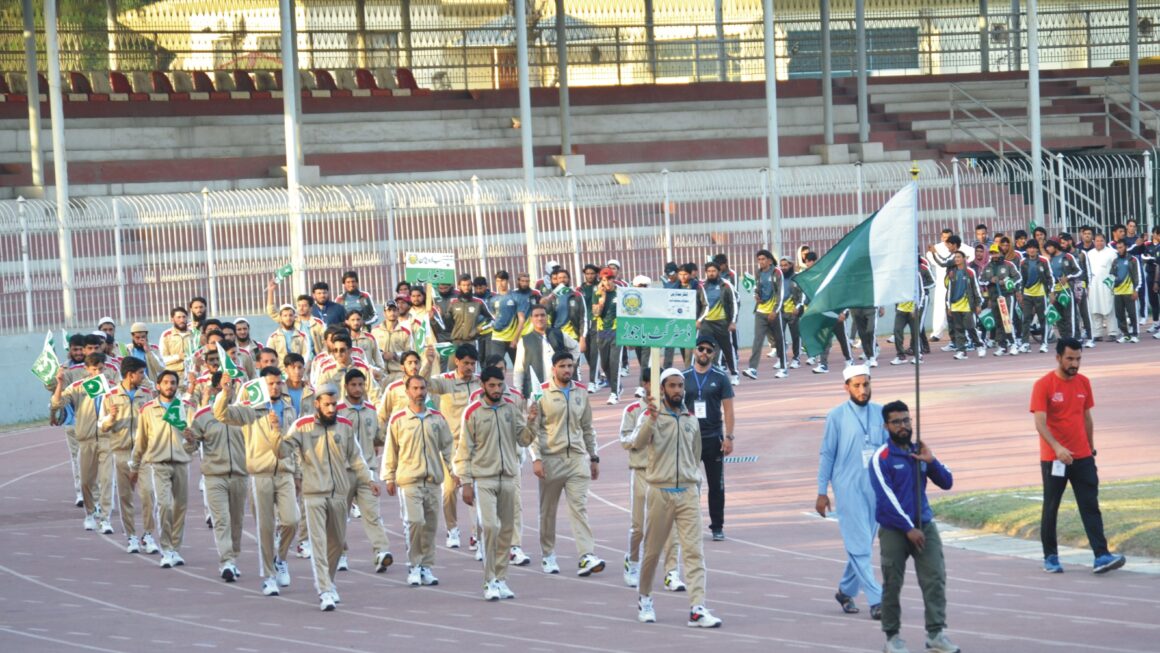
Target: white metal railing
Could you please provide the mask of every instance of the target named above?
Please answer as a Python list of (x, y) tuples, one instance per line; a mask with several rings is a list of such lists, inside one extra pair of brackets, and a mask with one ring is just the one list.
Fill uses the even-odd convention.
[[(555, 259), (578, 276), (581, 265), (619, 258), (626, 274), (658, 277), (666, 260), (701, 263), (712, 254), (725, 253), (738, 270), (751, 269), (755, 251), (765, 246), (788, 258), (804, 243), (824, 251), (910, 180), (909, 163), (783, 169), (775, 180), (764, 169), (538, 178), (532, 197), (518, 180), (478, 180), (302, 188), (304, 274), (307, 281), (326, 280), (336, 287), (343, 270), (359, 270), (363, 288), (381, 301), (392, 294), (406, 251), (452, 251), (461, 271), (492, 277), (500, 268), (513, 273), (526, 269), (527, 243), (522, 220), (526, 202), (534, 206), (539, 265)], [(266, 286), (275, 270), (289, 262), (292, 236), (287, 192), (281, 188), (72, 200), (67, 224), (59, 223), (54, 202), (43, 200), (0, 201), (0, 332), (23, 332), (59, 326), (86, 327), (108, 314), (122, 323), (136, 320), (165, 322), (170, 309), (198, 295), (208, 298), (212, 315), (231, 316), (264, 314)], [(933, 243), (942, 227), (968, 234), (977, 222), (1007, 233), (1032, 223), (1029, 168), (1016, 162), (967, 160), (949, 163), (921, 162), (919, 181), (922, 240)], [(1149, 157), (1075, 157), (1064, 172), (1108, 185), (1108, 218), (1143, 217), (1152, 205)], [(57, 249), (62, 236), (73, 243), (72, 279), (63, 278)], [(64, 316), (65, 294), (72, 294), (77, 314)], [(1071, 221), (1049, 225), (1059, 229), (1077, 224)]]

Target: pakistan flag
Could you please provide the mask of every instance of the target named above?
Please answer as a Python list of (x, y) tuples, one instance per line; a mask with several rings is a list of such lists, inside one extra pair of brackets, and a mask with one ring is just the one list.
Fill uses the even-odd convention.
[(809, 301), (800, 321), (801, 336), (808, 352), (816, 356), (829, 348), (838, 315), (843, 309), (881, 307), (915, 299), (918, 280), (917, 261), (917, 186), (912, 182), (897, 193), (880, 209), (853, 229), (810, 268), (799, 273), (793, 278)]

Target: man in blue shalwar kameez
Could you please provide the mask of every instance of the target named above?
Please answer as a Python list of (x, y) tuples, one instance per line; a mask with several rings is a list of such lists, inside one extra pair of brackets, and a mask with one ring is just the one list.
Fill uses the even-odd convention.
[(824, 435), (820, 449), (816, 511), (825, 518), (827, 509), (834, 510), (826, 490), (832, 485), (841, 534), (848, 560), (835, 597), (846, 613), (859, 613), (854, 601), (860, 590), (866, 593), (872, 619), (880, 619), (882, 589), (874, 575), (871, 557), (878, 526), (875, 517), (876, 503), (866, 470), (872, 453), (887, 440), (880, 404), (870, 403), (871, 389), (869, 368), (865, 365), (847, 366), (844, 372), (845, 386), (850, 399), (828, 412)]

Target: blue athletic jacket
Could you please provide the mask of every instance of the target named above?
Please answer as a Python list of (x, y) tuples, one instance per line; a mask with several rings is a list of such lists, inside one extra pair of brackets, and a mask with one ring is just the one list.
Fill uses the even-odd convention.
[(906, 532), (914, 527), (916, 484), (915, 475), (920, 464), (922, 468), (921, 520), (924, 525), (934, 518), (926, 496), (927, 477), (943, 490), (949, 490), (953, 483), (952, 472), (935, 458), (929, 466), (909, 456), (919, 450), (912, 445), (905, 450), (889, 441), (877, 449), (869, 465), (869, 474), (877, 505), (876, 516), (878, 523), (883, 527)]

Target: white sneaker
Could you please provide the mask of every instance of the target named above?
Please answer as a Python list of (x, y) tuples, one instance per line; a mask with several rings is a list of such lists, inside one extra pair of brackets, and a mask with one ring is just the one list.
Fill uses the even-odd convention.
[(508, 586), (505, 580), (498, 580), (496, 581), (500, 594), (500, 598), (504, 600), (515, 598), (515, 594)]
[(393, 563), (393, 555), (388, 551), (384, 551), (377, 554), (375, 558), (375, 568), (376, 573), (384, 573)]
[(1131, 336), (1129, 340), (1130, 343), (1137, 343), (1140, 341), (1139, 340), (1138, 336)]
[[(781, 369), (781, 364), (780, 359), (778, 359), (774, 361), (773, 365), (773, 369)], [(771, 352), (771, 356), (772, 354), (774, 352)]]
[(181, 566), (185, 564), (184, 560), (176, 550), (173, 550), (169, 552), (174, 566)]
[(984, 358), (987, 354), (987, 349), (983, 347), (981, 347), (977, 349), (977, 356), (980, 358)]
[(711, 628), (716, 628), (722, 626), (722, 620), (712, 615), (704, 605), (698, 605), (691, 609), (687, 625), (690, 627)]
[(758, 376), (757, 370), (753, 368), (748, 368), (740, 373), (741, 374), (753, 380), (757, 380)]
[(127, 543), (126, 552), (132, 554), (139, 553), (140, 549), (139, 540), (137, 536), (130, 536)]
[(422, 585), (429, 586), (434, 586), (439, 584), (437, 577), (435, 577), (431, 569), (425, 566), (420, 568), (420, 577)]
[(1129, 342), (1129, 337), (1125, 335), (1123, 335), (1116, 340), (1117, 343), (1121, 344), (1125, 344)]
[(609, 397), (606, 403), (608, 405), (613, 405), (618, 404), (619, 398), (617, 393), (610, 393)]
[(498, 601), (500, 598), (500, 592), (496, 580), (492, 580), (485, 583), (483, 595), (484, 599), (488, 601)]
[(336, 608), (336, 602), (333, 596), (330, 592), (324, 592), (320, 594), (320, 611), (334, 611)]
[(1019, 352), (1022, 353), (1029, 353), (1030, 351), (1030, 344), (1028, 343), (1021, 343), (1019, 346)]
[(767, 357), (772, 358), (776, 358), (777, 353), (777, 349), (771, 349), (767, 355)]
[(800, 368), (800, 363), (797, 358), (795, 358), (790, 361), (789, 368), (792, 369), (796, 369)]
[(949, 640), (944, 631), (939, 631), (932, 636), (928, 634), (925, 640), (925, 644), (927, 653), (960, 653), (960, 648)]
[(642, 623), (656, 623), (656, 616), (652, 598), (651, 596), (638, 596), (638, 621)]
[(90, 514), (85, 517), (83, 522), (84, 530), (89, 531), (94, 531), (96, 528), (96, 520), (94, 516)]
[(560, 570), (554, 553), (543, 558), (541, 562), (542, 572), (549, 574), (558, 574)]
[(1007, 351), (1004, 347), (1000, 347), (995, 350), (993, 355), (996, 357), (1001, 357), (1007, 355)]
[(595, 394), (599, 388), (599, 384), (597, 380), (593, 380), (593, 382), (587, 386), (588, 392), (590, 394)]
[(867, 365), (872, 368), (873, 368), (878, 366), (877, 356), (873, 356), (868, 359)]
[(644, 387), (638, 386), (633, 395), (637, 398), (644, 398), (646, 395), (646, 391)]
[(821, 364), (816, 367), (811, 371), (816, 374), (827, 374), (830, 370), (826, 364)]
[(955, 351), (955, 346), (952, 341), (952, 343), (949, 343), (941, 348), (942, 351), (946, 352)]
[(853, 359), (846, 359), (845, 363), (846, 367), (851, 367), (855, 365)]
[(1048, 353), (1048, 345), (1045, 343), (1039, 347), (1039, 353)]
[(420, 567), (410, 567), (407, 576), (407, 583), (412, 586), (417, 586), (421, 585), (421, 576)]
[(629, 374), (629, 369), (626, 367), (621, 367), (619, 371), (619, 376), (622, 377), (627, 377)]
[(664, 586), (667, 591), (676, 592), (681, 592), (686, 591), (686, 586), (681, 579), (678, 570), (672, 569), (666, 575), (664, 581)]
[(1160, 340), (1160, 331), (1159, 331), (1154, 334), (1153, 333), (1153, 338), (1159, 340)]
[(904, 640), (899, 635), (895, 634), (888, 639), (883, 648), (883, 653), (910, 653)]
[(514, 546), (510, 548), (509, 557), (510, 564), (516, 566), (525, 566), (529, 565), (531, 560), (530, 557), (525, 554), (519, 546)]
[(640, 562), (631, 562), (626, 554), (624, 564), (623, 579), (627, 587), (638, 587), (639, 583), (639, 578)]
[(161, 568), (167, 569), (174, 567), (174, 562), (169, 551), (162, 552), (161, 558), (159, 563)]
[(731, 378), (731, 384), (734, 386), (738, 386), (740, 383), (740, 376), (737, 374), (733, 374)]
[(578, 564), (578, 568), (577, 575), (581, 577), (586, 577), (592, 574), (601, 572), (605, 567), (605, 561), (601, 559), (593, 554), (584, 554)]
[(269, 577), (263, 580), (262, 594), (266, 596), (278, 596), (280, 592), (277, 581), (274, 577)]
[(782, 369), (777, 372), (774, 376), (774, 378), (779, 379), (787, 378), (788, 377), (788, 373), (786, 370)]
[(142, 539), (142, 550), (147, 554), (157, 554), (160, 550), (155, 541), (151, 533), (146, 533)]
[(109, 520), (108, 519), (104, 519), (99, 522), (99, 529), (102, 534), (113, 534), (114, 531)]
[(478, 541), (475, 535), (470, 535), (468, 542), (468, 549), (472, 551), (476, 551), (479, 547), (478, 546)]
[(352, 504), (350, 511), (350, 519), (355, 520), (361, 519), (361, 511), (357, 504)]
[(277, 583), (280, 587), (287, 587), (291, 584), (291, 579), (288, 568), (288, 564), (282, 560), (275, 560), (275, 575)]
[(449, 548), (456, 549), (460, 548), (460, 532), (457, 526), (448, 531), (446, 539), (446, 546)]
[(236, 569), (232, 563), (227, 563), (220, 568), (220, 577), (228, 583), (234, 583), (237, 577)]
[(967, 357), (965, 353), (966, 352), (960, 351), (953, 356), (953, 359), (958, 360), (965, 360)]
[(806, 365), (809, 366), (814, 366), (816, 361), (816, 357), (812, 356), (811, 356), (806, 359)]
[(332, 597), (334, 600), (336, 604), (341, 604), (341, 599), (339, 594), (336, 589), (332, 589), (331, 592)]
[(1086, 348), (1095, 348), (1095, 342), (1091, 339), (1089, 338), (1083, 342), (1083, 347)]
[(477, 561), (483, 561), (484, 555), (482, 549), (478, 548), (474, 551), (474, 559)]
[(904, 358), (897, 356), (889, 363), (894, 366), (907, 364), (908, 360)]
[(83, 507), (84, 503), (83, 502), (83, 497), (82, 493), (78, 491), (75, 496), (75, 501), (74, 503), (76, 507)]
[(336, 569), (338, 571), (349, 571), (349, 566), (348, 557), (346, 553), (340, 554), (340, 557)]
[(312, 557), (312, 548), (310, 540), (304, 540), (297, 545), (296, 550), (297, 558), (308, 559)]

